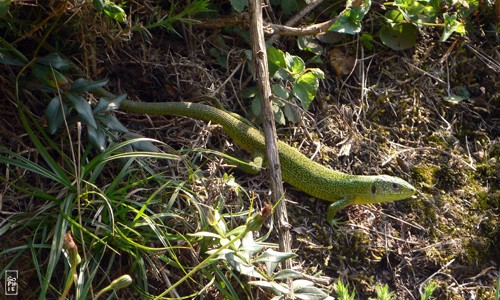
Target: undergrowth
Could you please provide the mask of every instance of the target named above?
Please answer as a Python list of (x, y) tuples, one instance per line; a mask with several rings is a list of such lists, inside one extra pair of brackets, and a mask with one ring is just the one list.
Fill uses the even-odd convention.
[[(400, 222), (401, 232), (385, 224), (382, 243), (376, 222), (386, 215), (379, 210), (353, 210), (353, 214), (375, 226), (362, 232), (349, 229), (331, 230), (311, 217), (304, 219), (301, 214), (314, 208), (295, 205), (299, 210), (294, 230), (306, 237), (298, 240), (311, 247), (304, 256), (276, 251), (272, 228), (260, 229), (273, 210), (221, 166), (221, 160), (229, 154), (181, 146), (181, 151), (129, 129), (135, 117), (111, 114), (113, 109), (128, 95), (112, 96), (95, 93), (99, 89), (125, 90), (133, 97), (145, 95), (179, 100), (197, 92), (204, 83), (217, 96), (227, 96), (226, 101), (258, 118), (260, 111), (256, 90), (243, 78), (250, 75), (247, 31), (244, 20), (208, 34), (195, 26), (203, 19), (239, 16), (247, 1), (215, 1), (195, 0), (160, 3), (47, 1), (34, 4), (4, 0), (0, 5), (0, 77), (5, 124), (0, 152), (0, 178), (2, 182), (0, 232), (0, 278), (9, 270), (20, 270), (19, 291), (27, 299), (177, 298), (324, 298), (355, 299), (369, 295), (378, 299), (396, 299), (395, 291), (408, 290), (424, 299), (461, 293), (448, 290), (450, 264), (459, 259), (462, 267), (484, 268), (469, 276), (482, 296), (499, 298), (500, 280), (491, 254), (498, 238), (498, 128), (490, 130), (491, 136), (470, 125), (488, 118), (484, 106), (494, 111), (496, 101), (490, 90), (491, 75), (484, 76), (485, 86), (476, 81), (468, 61), (452, 61), (456, 76), (440, 80), (440, 69), (427, 68), (426, 60), (437, 61), (432, 52), (440, 47), (424, 47), (414, 53), (410, 67), (395, 69), (388, 58), (402, 54), (382, 47), (401, 50), (439, 39), (453, 42), (441, 59), (456, 51), (475, 50), (461, 35), (479, 32), (479, 40), (498, 39), (498, 25), (491, 25), (493, 2), (462, 1), (440, 6), (438, 1), (398, 1), (382, 4), (365, 1), (349, 1), (345, 7), (325, 2), (313, 14), (319, 20), (337, 20), (326, 34), (281, 40), (282, 49), (270, 48), (275, 112), (278, 125), (296, 124), (298, 132), (306, 127), (326, 129), (332, 124), (349, 127), (349, 131), (311, 131), (314, 141), (321, 136), (328, 144), (316, 153), (326, 162), (332, 160), (330, 147), (342, 147), (346, 154), (338, 154), (340, 165), (354, 171), (369, 172), (363, 161), (342, 159), (359, 141), (372, 140), (382, 145), (363, 151), (369, 157), (386, 151), (398, 159), (387, 171), (412, 176), (420, 188), (420, 199), (401, 209), (409, 218)], [(267, 11), (275, 21), (301, 10), (304, 1), (273, 1)], [(364, 73), (355, 78), (356, 68), (367, 62), (369, 69), (375, 56), (384, 66), (369, 87)], [(308, 271), (280, 269), (279, 264), (288, 259), (300, 259), (304, 265), (313, 265)], [(401, 144), (422, 151), (405, 162)], [(322, 120), (309, 123), (309, 107), (323, 112)], [(438, 81), (425, 83), (421, 91), (414, 86), (423, 74)], [(392, 265), (402, 266), (404, 273), (385, 278)], [(383, 92), (374, 89), (384, 75), (391, 79)], [(227, 78), (202, 78), (206, 68)], [(346, 87), (360, 83), (360, 93), (346, 92)], [(311, 140), (307, 128), (305, 137), (294, 144), (299, 147)], [(202, 52), (205, 66), (201, 67), (193, 57)], [(497, 66), (485, 55), (476, 55), (493, 67)], [(405, 239), (401, 235), (420, 240), (388, 245)], [(100, 79), (110, 74), (124, 75), (110, 80)], [(314, 265), (314, 251), (324, 254)], [(394, 282), (403, 276), (405, 283), (402, 288)], [(343, 99), (337, 100), (334, 92), (343, 91)], [(168, 47), (168, 62), (160, 53)], [(490, 283), (496, 275), (496, 295)], [(432, 133), (420, 139), (423, 128)], [(474, 139), (472, 155), (467, 139)], [(174, 134), (161, 136), (172, 141)], [(141, 132), (146, 122), (138, 121)], [(469, 282), (459, 286), (467, 291)], [(333, 32), (352, 33), (348, 37)], [(349, 224), (360, 230), (364, 225)], [(193, 68), (184, 74), (186, 64)], [(420, 155), (427, 150), (435, 155)]]

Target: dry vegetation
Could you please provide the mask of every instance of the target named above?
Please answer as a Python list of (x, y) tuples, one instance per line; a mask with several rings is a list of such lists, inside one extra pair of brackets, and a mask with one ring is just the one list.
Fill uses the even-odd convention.
[[(493, 299), (499, 267), (500, 250), (500, 100), (498, 32), (490, 32), (486, 15), (481, 14), (471, 20), (467, 37), (454, 36), (447, 43), (439, 43), (432, 29), (424, 28), (416, 47), (403, 51), (393, 51), (378, 43), (372, 51), (362, 50), (355, 37), (347, 36), (334, 45), (326, 44), (327, 48), (338, 47), (347, 57), (356, 58), (356, 64), (351, 74), (337, 76), (329, 62), (318, 66), (327, 74), (310, 109), (302, 114), (301, 122), (278, 127), (280, 138), (316, 160), (335, 169), (354, 174), (386, 174), (399, 176), (413, 183), (419, 192), (414, 199), (378, 205), (348, 207), (340, 213), (341, 226), (331, 229), (323, 219), (327, 204), (286, 186), (295, 252), (299, 255), (293, 262), (299, 271), (346, 281), (362, 300), (374, 295), (374, 285), (387, 283), (398, 299), (418, 299), (423, 287), (432, 280), (439, 286), (434, 295), (437, 299)], [(175, 23), (176, 33), (162, 28), (144, 29), (149, 17), (162, 9), (147, 1), (143, 4), (131, 3), (130, 10), (135, 19), (127, 25), (118, 25), (86, 4), (60, 12), (46, 6), (28, 7), (27, 3), (17, 4), (27, 17), (37, 9), (45, 10), (28, 28), (16, 40), (9, 31), (0, 34), (28, 57), (40, 45), (43, 53), (50, 53), (55, 46), (83, 69), (88, 79), (110, 79), (107, 89), (117, 94), (127, 93), (130, 99), (141, 101), (179, 101), (206, 95), (218, 98), (226, 109), (249, 117), (250, 103), (240, 95), (252, 82), (244, 52), (248, 47), (237, 30), (219, 30), (183, 23)], [(170, 117), (151, 117), (118, 113), (118, 117), (126, 127), (143, 135), (161, 140), (174, 148), (208, 148), (240, 156), (246, 155), (229, 141), (219, 128), (196, 120)], [(209, 205), (222, 194), (232, 206), (249, 204), (235, 203), (239, 195), (224, 177), (225, 173), (234, 172), (236, 182), (246, 190), (255, 192), (258, 207), (267, 199), (265, 174), (252, 176), (224, 167), (223, 161), (213, 159), (206, 163), (193, 156), (187, 164), (174, 164), (165, 175), (181, 178), (197, 167), (203, 176), (190, 179), (190, 190), (198, 193)], [(2, 145), (16, 152), (39, 159), (18, 118), (13, 81), (19, 69), (2, 64), (0, 75), (1, 91), (0, 140)], [(2, 180), (0, 199), (0, 227), (12, 215), (40, 212), (46, 202), (21, 193)], [(25, 298), (35, 298), (25, 289), (38, 284), (36, 266), (23, 263), (31, 262), (30, 253), (25, 253), (25, 259), (10, 267), (21, 271), (20, 284)], [(21, 98), (25, 106), (44, 124), (43, 113), (48, 101), (44, 94), (24, 88)], [(2, 233), (0, 251), (27, 244), (36, 227)], [(152, 295), (164, 291), (165, 279), (152, 270), (148, 277)], [(52, 189), (51, 183), (27, 172), (16, 176), (41, 189)], [(278, 40), (280, 49), (299, 55), (309, 55), (298, 51), (294, 37), (283, 37)], [(203, 253), (184, 250), (182, 263), (189, 267), (202, 260)], [(114, 272), (133, 270), (132, 259), (123, 253)], [(450, 94), (459, 94), (465, 88), (470, 95), (468, 100), (456, 104), (443, 99)], [(211, 53), (211, 49), (222, 49), (227, 55), (227, 68), (221, 67)], [(59, 25), (43, 44), (46, 19), (51, 24), (59, 17)], [(10, 252), (2, 255), (0, 265), (2, 270), (16, 254)], [(187, 283), (177, 292), (190, 295), (197, 284)], [(151, 259), (171, 272), (180, 272), (151, 254)], [(16, 171), (0, 165), (2, 179), (14, 178), (9, 172)], [(223, 298), (214, 288), (204, 291), (208, 298)], [(131, 289), (121, 297), (140, 297)], [(183, 274), (169, 274), (173, 282)], [(178, 230), (189, 232), (190, 228), (179, 226)], [(228, 9), (228, 5), (217, 3), (221, 9)], [(47, 233), (45, 242), (50, 243), (51, 234)], [(190, 219), (186, 204), (184, 215)], [(280, 238), (272, 233), (270, 241)], [(159, 244), (151, 239), (150, 246)], [(62, 143), (64, 137), (54, 139)], [(51, 191), (56, 195), (65, 191)]]

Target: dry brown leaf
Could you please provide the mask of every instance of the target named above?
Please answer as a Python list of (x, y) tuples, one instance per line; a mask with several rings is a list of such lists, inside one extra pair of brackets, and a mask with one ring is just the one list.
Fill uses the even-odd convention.
[(337, 48), (332, 48), (327, 53), (327, 57), (337, 76), (345, 76), (351, 73), (355, 66), (356, 60), (355, 58), (347, 55), (341, 49)]

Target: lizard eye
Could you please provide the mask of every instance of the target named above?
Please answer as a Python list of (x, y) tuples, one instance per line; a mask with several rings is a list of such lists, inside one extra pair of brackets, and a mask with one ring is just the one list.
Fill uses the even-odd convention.
[(393, 183), (392, 186), (394, 189), (399, 189), (399, 185), (397, 183)]
[(371, 189), (371, 193), (374, 194), (376, 193), (377, 189), (375, 185), (372, 185)]

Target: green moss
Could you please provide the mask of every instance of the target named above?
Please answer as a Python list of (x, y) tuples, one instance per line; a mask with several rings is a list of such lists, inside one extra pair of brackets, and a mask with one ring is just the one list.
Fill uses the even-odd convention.
[(494, 143), (489, 151), (488, 150), (489, 157), (494, 158), (500, 158), (500, 143), (495, 143), (495, 145)]
[(477, 237), (469, 239), (464, 239), (464, 253), (459, 257), (462, 262), (463, 263), (470, 266), (477, 266), (489, 261), (491, 258), (491, 247), (490, 240), (486, 238), (482, 237)]
[(437, 171), (435, 175), (437, 178), (437, 187), (441, 190), (448, 192), (462, 187), (467, 184), (468, 185), (472, 183), (468, 179), (471, 174), (464, 172), (463, 167), (459, 165), (453, 164), (455, 165), (446, 165), (442, 167)]
[(481, 181), (486, 184), (486, 183), (490, 186), (491, 186), (492, 191), (494, 189), (500, 189), (500, 176), (497, 175), (500, 174), (500, 163), (496, 162), (497, 163), (488, 163), (476, 165), (476, 171), (475, 178), (479, 181)]
[(451, 134), (441, 132), (437, 131), (439, 132), (435, 132), (428, 136), (424, 137), (424, 142), (427, 144), (433, 144), (437, 146), (439, 147), (437, 148), (445, 149), (449, 148), (449, 144), (453, 144), (452, 136), (449, 135)]
[(436, 183), (436, 178), (437, 173), (441, 170), (440, 166), (438, 166), (427, 164), (423, 164), (425, 165), (415, 166), (412, 169), (412, 173), (413, 173), (416, 180), (416, 181), (424, 184), (429, 187), (430, 187)]
[(494, 209), (500, 207), (500, 191), (498, 190), (497, 190), (493, 192), (481, 191), (477, 193), (477, 200), (474, 205), (473, 208), (478, 210), (485, 211), (483, 210)]

